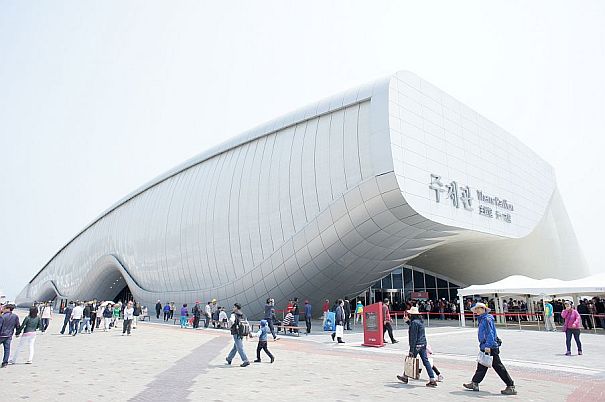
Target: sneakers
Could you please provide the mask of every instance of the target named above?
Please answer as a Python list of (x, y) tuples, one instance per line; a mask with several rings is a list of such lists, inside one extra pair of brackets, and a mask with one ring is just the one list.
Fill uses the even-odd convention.
[(231, 361), (227, 358), (224, 360), (226, 360), (226, 364), (229, 365), (231, 365)]
[(408, 379), (405, 375), (403, 376), (397, 375), (397, 378), (402, 382), (406, 384), (408, 383)]
[(275, 357), (271, 357), (270, 363), (273, 363), (275, 359), (273, 358)]
[(339, 344), (341, 344), (345, 343), (343, 340), (339, 338), (338, 341)]
[(281, 337), (277, 336), (272, 340), (276, 341), (280, 339), (280, 338)]
[(463, 384), (464, 388), (474, 391), (479, 391), (479, 386), (477, 383), (471, 382), (469, 383)]
[(26, 364), (32, 364), (32, 362), (33, 361), (29, 360), (24, 363)]
[(333, 342), (335, 339), (335, 333), (332, 333), (331, 336)]
[(240, 366), (241, 367), (246, 367), (250, 365), (250, 362), (248, 361), (243, 362)]
[(9, 360), (8, 363), (9, 365), (13, 365), (16, 363), (13, 361)]
[(437, 387), (437, 382), (435, 380), (431, 380), (425, 385), (428, 387), (434, 388)]
[(571, 356), (571, 352), (569, 351), (568, 350), (565, 354), (565, 356)]
[(580, 351), (578, 351), (578, 355), (583, 355), (583, 353), (580, 349)]
[(8, 363), (2, 363), (0, 366), (0, 368), (4, 368), (7, 367)]
[(437, 378), (437, 379), (438, 382), (442, 382), (444, 380), (444, 376), (441, 374), (439, 374)]
[(392, 344), (395, 344), (399, 342), (400, 341), (394, 340), (393, 339)]
[(501, 394), (506, 395), (517, 395), (517, 391), (516, 391), (514, 386), (507, 386), (503, 391), (502, 389)]
[(261, 360), (260, 359), (256, 359), (252, 362), (257, 363), (261, 363)]

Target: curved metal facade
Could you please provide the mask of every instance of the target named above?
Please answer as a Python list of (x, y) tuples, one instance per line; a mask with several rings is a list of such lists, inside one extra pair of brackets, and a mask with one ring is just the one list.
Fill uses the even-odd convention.
[(48, 262), (19, 295), (18, 302), (23, 303), (53, 295), (78, 299), (115, 297), (121, 280), (125, 280), (135, 298), (149, 304), (157, 299), (187, 302), (217, 298), (224, 306), (239, 300), (251, 316), (259, 315), (268, 296), (283, 304), (292, 295), (315, 301), (359, 292), (405, 261), (469, 283), (492, 281), (513, 273), (566, 277), (565, 265), (574, 262), (579, 275), (587, 270), (558, 194), (552, 169), (529, 149), (494, 124), (411, 73), (402, 72), (363, 87), (346, 92), (266, 124), (181, 165), (123, 199), (90, 224)]

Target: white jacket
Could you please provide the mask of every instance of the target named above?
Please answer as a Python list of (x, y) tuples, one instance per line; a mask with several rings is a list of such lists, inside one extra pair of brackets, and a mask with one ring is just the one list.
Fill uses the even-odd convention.
[(76, 306), (72, 311), (71, 318), (74, 319), (82, 319), (83, 315), (83, 310), (85, 309), (81, 306)]
[(132, 320), (134, 316), (133, 317), (134, 308), (132, 307), (128, 308), (128, 307), (124, 309), (124, 320)]

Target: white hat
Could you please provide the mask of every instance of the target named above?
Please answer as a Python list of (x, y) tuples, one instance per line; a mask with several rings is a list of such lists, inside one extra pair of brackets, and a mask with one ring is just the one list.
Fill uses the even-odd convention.
[(474, 314), (476, 311), (476, 309), (480, 307), (485, 309), (486, 312), (490, 312), (491, 310), (490, 308), (483, 303), (481, 302), (479, 302), (477, 303), (471, 307), (471, 310)]
[(409, 314), (420, 314), (419, 310), (417, 306), (413, 306), (406, 312)]

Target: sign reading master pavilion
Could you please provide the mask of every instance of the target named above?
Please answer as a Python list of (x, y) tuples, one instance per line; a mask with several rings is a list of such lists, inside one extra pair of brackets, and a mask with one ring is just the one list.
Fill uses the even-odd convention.
[[(454, 181), (444, 184), (440, 175), (430, 174), (431, 179), (429, 188), (435, 192), (435, 198), (437, 203), (446, 202), (451, 202), (453, 207), (458, 208), (462, 207), (466, 210), (470, 212), (474, 211), (473, 205), (475, 200), (470, 187), (461, 185)], [(476, 190), (476, 197), (478, 214), (488, 218), (493, 218), (508, 223), (512, 223), (512, 218), (510, 212), (514, 212), (514, 206), (508, 200), (487, 194), (481, 190)]]

